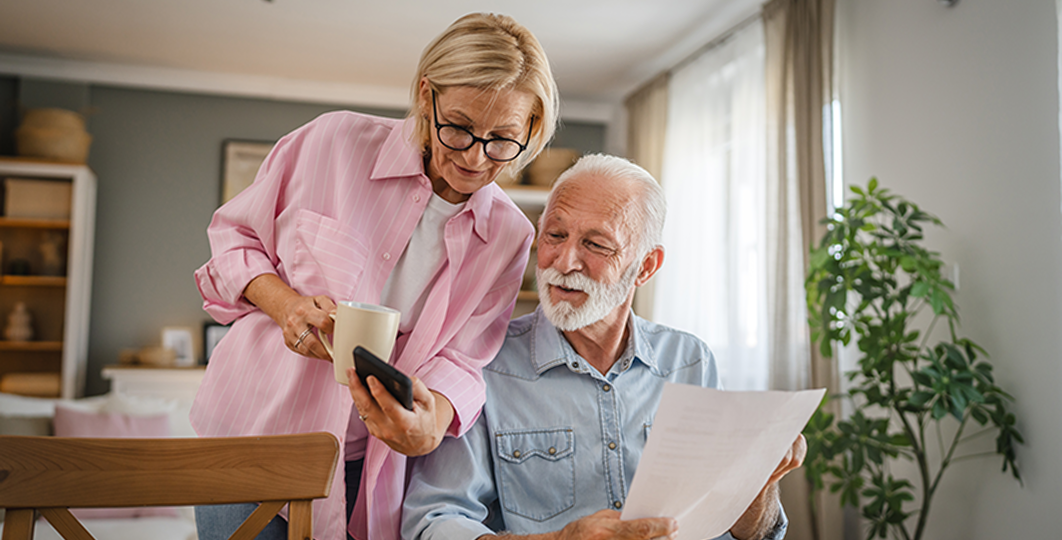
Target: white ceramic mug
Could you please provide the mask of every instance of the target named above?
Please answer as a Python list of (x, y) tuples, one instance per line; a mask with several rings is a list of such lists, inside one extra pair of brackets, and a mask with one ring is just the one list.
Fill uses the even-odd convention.
[(400, 311), (383, 306), (350, 301), (339, 301), (336, 312), (332, 317), (335, 321), (333, 335), (334, 343), (326, 336), (322, 335), (321, 341), (333, 359), (336, 380), (341, 384), (348, 385), (347, 369), (353, 366), (353, 350), (360, 345), (386, 362), (389, 360), (397, 335), (400, 318)]

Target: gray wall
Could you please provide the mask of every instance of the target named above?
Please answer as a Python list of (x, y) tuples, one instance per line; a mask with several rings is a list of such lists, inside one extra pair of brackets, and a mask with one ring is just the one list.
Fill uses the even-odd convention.
[[(997, 381), (1016, 398), (1014, 409), (1027, 444), (1018, 449), (1018, 459), (1025, 481), (1024, 488), (1000, 470), (1001, 460), (993, 457), (959, 461), (948, 471), (936, 497), (925, 539), (1058, 538), (1059, 511), (1062, 507), (1062, 307), (1062, 269), (1057, 18), (1055, 0), (962, 0), (950, 10), (933, 1), (841, 0), (843, 133), (846, 181), (864, 185), (870, 176), (940, 216), (948, 228), (927, 234), (929, 246), (960, 267), (960, 288), (955, 296), (963, 320), (961, 332), (986, 348), (996, 368)], [(993, 437), (981, 437), (963, 454), (994, 450)]]
[[(193, 272), (210, 257), (205, 230), (219, 202), (222, 141), (229, 139), (273, 141), (324, 112), (345, 107), (59, 83), (39, 80), (0, 78), (0, 131), (8, 137), (15, 125), (12, 96), (24, 107), (58, 106), (90, 112), (87, 130), (94, 136), (88, 163), (98, 177), (98, 201), (86, 395), (105, 393), (110, 385), (99, 376), (102, 367), (116, 362), (121, 349), (158, 345), (162, 326), (191, 326), (198, 331), (207, 319), (194, 283)], [(567, 121), (554, 142), (559, 146), (571, 146), (586, 152), (603, 150), (605, 126)], [(361, 110), (395, 117), (403, 115), (404, 111)], [(5, 153), (5, 138), (0, 136), (0, 154)]]

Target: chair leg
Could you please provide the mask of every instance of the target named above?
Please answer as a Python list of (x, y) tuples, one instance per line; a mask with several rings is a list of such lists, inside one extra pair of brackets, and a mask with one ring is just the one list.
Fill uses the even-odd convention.
[(230, 536), (229, 540), (253, 540), (266, 526), (283, 507), (285, 503), (282, 501), (267, 501), (260, 504), (235, 532)]
[(288, 540), (312, 540), (313, 529), (312, 508), (312, 500), (294, 500), (290, 502), (289, 511), (288, 536)]
[(33, 509), (7, 509), (4, 525), (2, 540), (32, 540), (34, 533), (35, 517)]
[(41, 513), (62, 537), (66, 540), (95, 540), (93, 536), (88, 531), (67, 508), (41, 508)]

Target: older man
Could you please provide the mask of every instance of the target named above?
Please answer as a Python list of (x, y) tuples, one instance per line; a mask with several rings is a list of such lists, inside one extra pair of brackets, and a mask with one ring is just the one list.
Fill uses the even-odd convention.
[[(500, 534), (548, 539), (647, 539), (674, 535), (677, 525), (670, 517), (620, 521), (620, 511), (646, 442), (665, 382), (719, 387), (714, 359), (706, 345), (694, 336), (640, 319), (630, 311), (634, 292), (660, 268), (664, 254), (660, 241), (666, 207), (659, 186), (645, 170), (618, 157), (595, 155), (584, 157), (557, 181), (540, 222), (537, 257), (538, 311), (511, 322), (502, 350), (484, 372), (488, 398), (477, 424), (461, 439), (447, 438), (436, 451), (416, 461), (404, 506), (403, 537), (418, 540), (482, 538)], [(787, 522), (778, 502), (776, 481), (802, 462), (806, 445), (799, 437), (746, 512), (723, 538), (749, 539), (782, 538)]]

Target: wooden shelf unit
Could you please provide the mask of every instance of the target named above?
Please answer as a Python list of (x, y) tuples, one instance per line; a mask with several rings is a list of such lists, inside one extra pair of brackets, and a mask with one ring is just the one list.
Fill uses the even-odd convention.
[[(0, 216), (0, 228), (26, 228), (49, 229), (70, 229), (70, 220), (64, 220), (33, 219), (25, 218), (10, 218)], [(2, 170), (2, 165), (0, 165), (0, 170)]]
[(4, 341), (0, 340), (0, 351), (53, 352), (62, 352), (62, 342), (54, 341), (36, 341), (20, 342)]
[[(26, 342), (0, 341), (0, 378), (9, 373), (54, 373), (60, 379), (60, 397), (70, 399), (83, 395), (87, 361), (92, 261), (96, 198), (96, 176), (87, 166), (0, 157), (0, 190), (6, 190), (6, 178), (33, 179), (67, 182), (71, 183), (71, 211), (69, 219), (38, 219), (0, 215), (0, 297), (0, 330), (7, 325), (7, 317), (17, 303), (24, 302), (33, 317), (34, 339)], [(40, 245), (60, 235), (65, 245), (65, 276), (41, 275), (45, 272)], [(15, 258), (27, 260), (29, 275), (2, 274), (10, 269), (10, 262)]]
[(67, 283), (67, 277), (63, 276), (27, 276), (5, 275), (0, 277), (0, 285), (12, 286), (35, 287), (65, 287)]
[[(551, 189), (532, 185), (517, 184), (502, 187), (513, 202), (521, 209), (536, 228), (536, 242), (537, 240), (537, 225), (538, 217), (544, 209)], [(523, 287), (518, 293), (516, 307), (513, 313), (514, 318), (533, 311), (538, 303), (538, 295), (534, 287), (535, 268), (537, 264), (535, 243), (533, 242), (527, 268), (525, 271)]]

